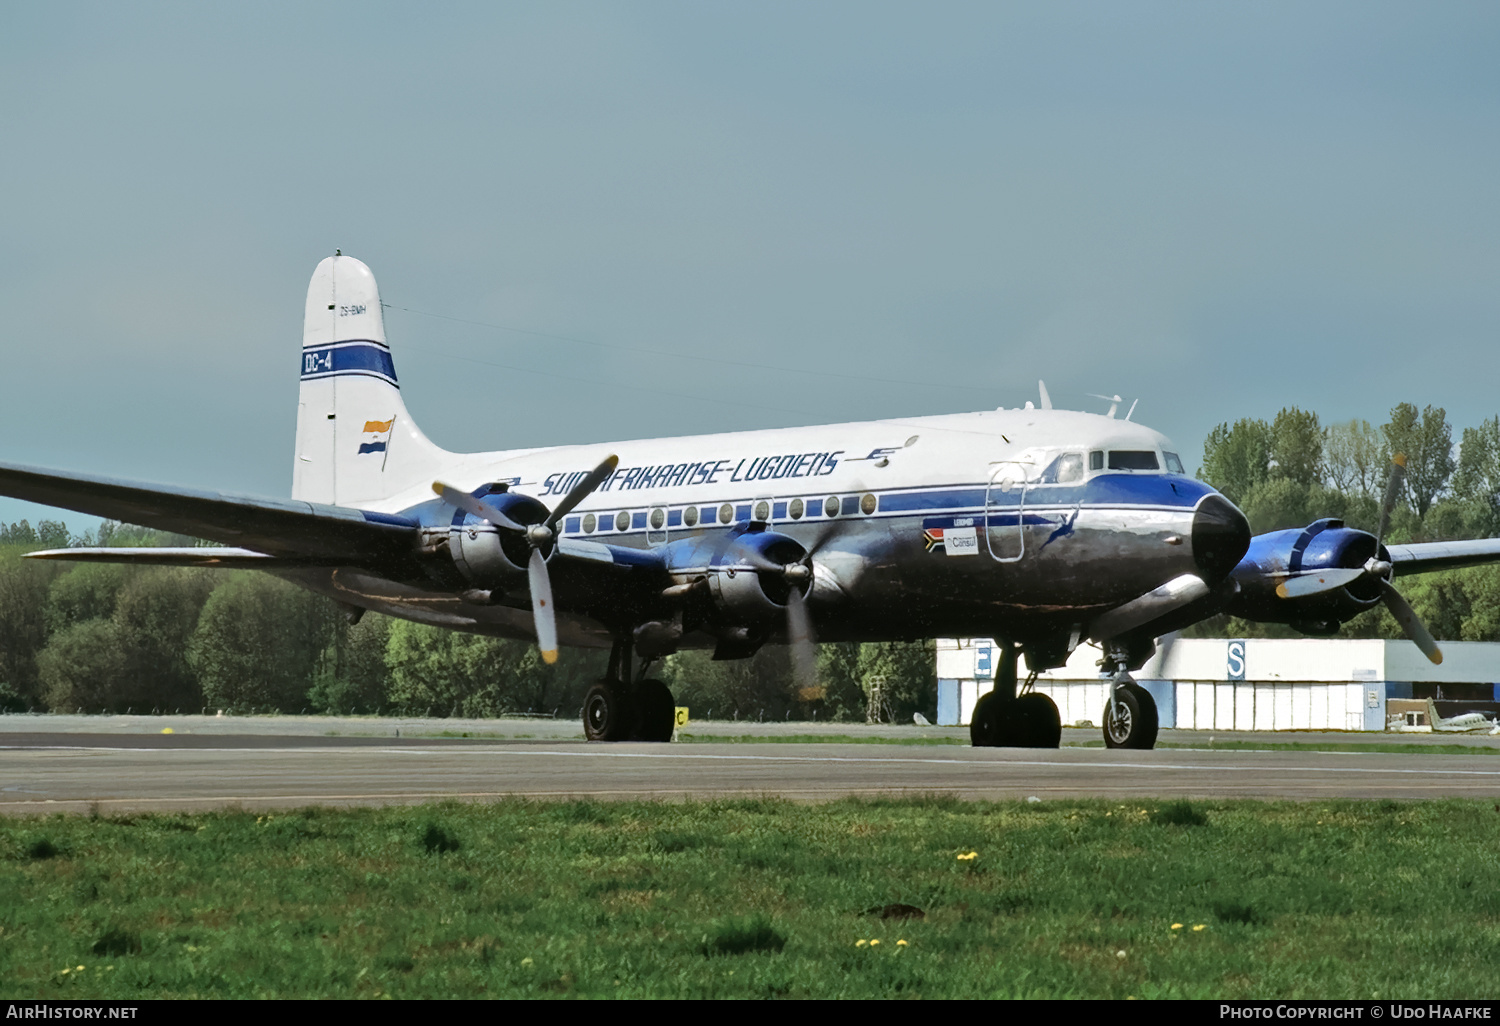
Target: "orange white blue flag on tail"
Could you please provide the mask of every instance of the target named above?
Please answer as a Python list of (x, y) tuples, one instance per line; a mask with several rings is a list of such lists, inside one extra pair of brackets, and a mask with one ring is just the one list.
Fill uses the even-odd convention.
[(367, 438), (359, 445), (358, 454), (377, 453), (386, 453), (389, 439), (395, 420), (395, 415), (386, 421), (368, 420), (364, 423), (363, 432)]

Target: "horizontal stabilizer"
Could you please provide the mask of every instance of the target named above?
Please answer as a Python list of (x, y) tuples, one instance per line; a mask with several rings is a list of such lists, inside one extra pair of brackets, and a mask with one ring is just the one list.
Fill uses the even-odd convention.
[(402, 517), (302, 501), (268, 499), (149, 484), (0, 463), (0, 495), (63, 508), (149, 528), (191, 536), (277, 556), (354, 564), (411, 555), (418, 535), (417, 523)]
[(215, 547), (96, 547), (43, 550), (26, 554), (25, 558), (102, 563), (118, 563), (183, 567), (204, 567), (270, 570), (285, 567), (336, 565), (340, 561), (317, 557), (298, 557), (276, 556), (241, 548)]

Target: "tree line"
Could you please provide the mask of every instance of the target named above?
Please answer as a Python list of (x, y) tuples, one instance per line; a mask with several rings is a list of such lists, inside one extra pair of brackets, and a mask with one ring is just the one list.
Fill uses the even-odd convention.
[[(1444, 408), (1400, 403), (1378, 428), (1361, 419), (1324, 426), (1315, 412), (1284, 407), (1272, 420), (1248, 418), (1216, 426), (1206, 439), (1199, 477), (1220, 490), (1244, 511), (1255, 533), (1305, 526), (1320, 517), (1338, 517), (1352, 527), (1375, 532), (1394, 454), (1405, 454), (1407, 473), (1383, 541), (1389, 544), (1500, 536), (1500, 416), (1462, 429), (1457, 446)], [(1478, 567), (1399, 579), (1400, 590), (1438, 640), (1500, 641), (1500, 569)], [(1189, 630), (1194, 636), (1296, 637), (1289, 627), (1216, 617)], [(1402, 638), (1403, 634), (1383, 604), (1344, 624), (1339, 637)]]
[[(516, 712), (574, 717), (587, 690), (604, 673), (605, 653), (564, 649), (557, 665), (547, 667), (529, 642), (467, 634), (369, 613), (352, 626), (336, 604), (263, 572), (24, 560), (25, 552), (78, 545), (192, 545), (193, 539), (106, 522), (96, 535), (71, 536), (62, 522), (0, 524), (0, 708), (6, 711), (312, 713), (485, 718)], [(909, 723), (913, 711), (935, 716), (935, 666), (931, 643), (822, 645), (817, 688), (796, 687), (786, 648), (768, 646), (750, 660), (714, 663), (707, 652), (685, 652), (669, 657), (654, 670), (697, 718), (865, 720), (867, 681), (882, 679), (887, 715)]]

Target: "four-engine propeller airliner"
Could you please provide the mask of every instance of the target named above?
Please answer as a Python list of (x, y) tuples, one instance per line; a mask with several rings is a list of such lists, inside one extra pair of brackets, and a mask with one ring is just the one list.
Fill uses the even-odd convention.
[[(1039, 407), (872, 422), (467, 454), (441, 450), (417, 428), (399, 389), (375, 278), (357, 259), (336, 254), (317, 265), (307, 294), (291, 500), (253, 498), (0, 464), (0, 494), (202, 538), (222, 547), (55, 550), (31, 554), (40, 558), (262, 569), (328, 596), (357, 618), (365, 609), (458, 630), (537, 640), (548, 662), (561, 644), (610, 649), (607, 675), (586, 697), (583, 726), (590, 740), (670, 740), (674, 699), (664, 684), (645, 675), (653, 661), (684, 647), (712, 647), (716, 658), (745, 658), (767, 643), (791, 643), (800, 673), (808, 673), (812, 642), (984, 636), (1005, 640), (995, 688), (974, 710), (974, 744), (1055, 747), (1061, 737), (1057, 707), (1029, 685), (1036, 672), (1061, 665), (1084, 638), (1099, 644), (1115, 683), (1103, 720), (1110, 747), (1151, 748), (1157, 735), (1156, 706), (1129, 675), (1152, 653), (1156, 637), (1222, 611), (1322, 634), (1382, 600), (1434, 662), (1441, 658), (1435, 643), (1389, 582), (1394, 575), (1500, 560), (1500, 540), (1384, 546), (1378, 536), (1329, 520), (1253, 538), (1243, 514), (1216, 490), (1188, 476), (1168, 439), (1127, 419), (1053, 409), (1043, 387)], [(1017, 687), (1019, 655), (1034, 675)]]

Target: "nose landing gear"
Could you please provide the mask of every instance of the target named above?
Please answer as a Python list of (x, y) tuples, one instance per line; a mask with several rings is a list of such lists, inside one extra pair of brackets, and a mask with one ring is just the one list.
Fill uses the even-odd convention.
[(1133, 680), (1123, 660), (1112, 650), (1108, 650), (1103, 666), (1114, 671), (1112, 683), (1103, 718), (1103, 736), (1106, 747), (1113, 749), (1153, 749), (1159, 733), (1159, 720), (1157, 706), (1151, 695)]

